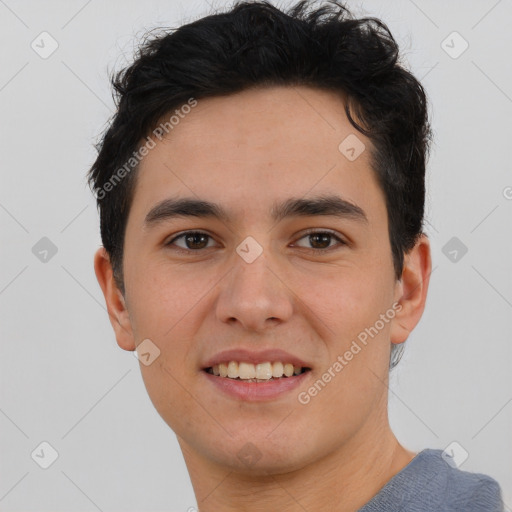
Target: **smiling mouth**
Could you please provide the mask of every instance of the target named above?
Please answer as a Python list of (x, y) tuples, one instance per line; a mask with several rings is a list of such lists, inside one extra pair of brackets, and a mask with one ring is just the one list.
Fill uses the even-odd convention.
[(244, 362), (231, 361), (222, 363), (204, 369), (205, 372), (223, 378), (248, 382), (264, 382), (297, 376), (311, 370), (307, 367), (295, 366), (291, 363), (273, 362), (266, 362), (255, 364)]

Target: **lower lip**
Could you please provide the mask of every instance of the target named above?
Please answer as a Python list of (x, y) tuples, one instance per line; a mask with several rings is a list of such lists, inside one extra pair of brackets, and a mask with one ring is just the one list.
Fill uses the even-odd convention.
[(242, 380), (216, 376), (205, 371), (201, 371), (211, 383), (223, 392), (231, 397), (246, 401), (265, 401), (275, 399), (296, 388), (310, 375), (311, 369), (298, 375), (290, 377), (284, 377), (266, 382), (245, 382)]

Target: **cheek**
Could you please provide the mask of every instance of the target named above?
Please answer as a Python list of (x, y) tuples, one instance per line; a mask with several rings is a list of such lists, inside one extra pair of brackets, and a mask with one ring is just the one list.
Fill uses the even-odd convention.
[[(145, 272), (132, 274), (127, 291), (130, 295), (130, 319), (137, 344), (148, 338), (157, 347), (158, 355), (150, 365), (139, 364), (148, 394), (156, 408), (162, 415), (165, 411), (187, 406), (179, 398), (183, 393), (183, 383), (190, 381), (191, 364), (196, 360), (194, 341), (205, 313), (204, 308), (207, 298), (208, 283), (211, 288), (217, 280), (201, 279), (192, 272), (182, 273), (176, 267), (169, 271), (169, 267), (154, 265), (152, 269), (146, 268)], [(166, 422), (173, 419), (166, 417)]]
[(361, 330), (374, 324), (381, 314), (391, 307), (394, 289), (391, 281), (385, 272), (366, 262), (361, 262), (360, 265), (340, 266), (331, 269), (327, 272), (308, 273), (304, 272), (297, 281), (294, 290), (297, 295), (307, 307), (304, 311), (310, 310), (313, 314), (309, 313), (311, 320), (322, 327), (321, 333), (341, 347), (358, 335)]
[(202, 279), (193, 271), (181, 271), (179, 266), (172, 266), (168, 264), (153, 264), (139, 269), (128, 276), (126, 285), (131, 307), (130, 316), (137, 327), (139, 336), (165, 340), (175, 336), (179, 332), (194, 325), (195, 311), (201, 307), (201, 302), (206, 299), (208, 291), (214, 286), (216, 279), (212, 276), (204, 275)]

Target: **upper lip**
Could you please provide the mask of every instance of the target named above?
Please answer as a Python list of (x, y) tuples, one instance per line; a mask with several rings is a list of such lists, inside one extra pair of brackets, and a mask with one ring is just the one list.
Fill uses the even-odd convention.
[(226, 350), (216, 354), (205, 362), (203, 366), (203, 369), (209, 368), (219, 364), (231, 361), (244, 362), (255, 364), (267, 362), (281, 362), (285, 364), (288, 363), (305, 368), (311, 368), (311, 365), (299, 358), (285, 351), (278, 349), (270, 349), (259, 351), (249, 351), (248, 349), (238, 349)]

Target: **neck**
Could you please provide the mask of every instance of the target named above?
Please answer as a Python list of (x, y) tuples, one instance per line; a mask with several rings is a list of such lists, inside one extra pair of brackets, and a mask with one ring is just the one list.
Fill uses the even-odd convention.
[(353, 512), (368, 502), (389, 480), (409, 463), (416, 454), (401, 447), (386, 421), (386, 427), (372, 432), (370, 436), (363, 432), (325, 457), (290, 472), (275, 474), (270, 470), (265, 476), (241, 473), (231, 468), (220, 466), (200, 456), (179, 439), (197, 500), (199, 512), (230, 512), (234, 511), (255, 512), (263, 510), (278, 510), (282, 512), (317, 512), (328, 510), (335, 512)]

